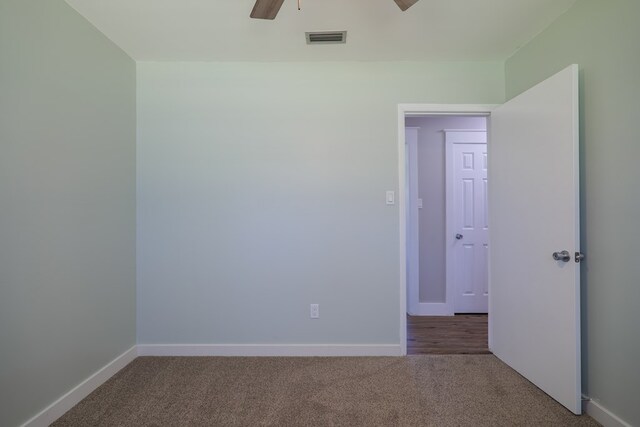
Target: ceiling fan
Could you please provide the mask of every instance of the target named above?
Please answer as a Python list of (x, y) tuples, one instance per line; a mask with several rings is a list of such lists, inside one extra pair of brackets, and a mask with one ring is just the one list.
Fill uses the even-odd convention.
[[(251, 18), (260, 19), (266, 19), (273, 20), (278, 13), (284, 1), (285, 0), (257, 0), (250, 15)], [(397, 5), (399, 6), (402, 11), (406, 10), (419, 0), (394, 0)]]

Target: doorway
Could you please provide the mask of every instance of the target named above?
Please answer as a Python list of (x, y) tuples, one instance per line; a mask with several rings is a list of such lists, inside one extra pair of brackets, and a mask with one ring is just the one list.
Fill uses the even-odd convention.
[[(462, 246), (459, 239), (454, 239), (447, 227), (446, 187), (447, 153), (446, 134), (460, 136), (459, 131), (474, 131), (486, 135), (489, 115), (494, 105), (399, 105), (399, 128), (400, 178), (402, 191), (399, 198), (401, 213), (401, 259), (406, 260), (401, 264), (402, 298), (401, 340), (405, 355), (410, 348), (411, 353), (489, 353), (488, 339), (487, 314), (465, 313), (455, 317), (454, 292), (450, 288), (453, 280), (447, 281), (447, 244)], [(422, 175), (419, 170), (420, 159), (426, 159), (427, 164), (422, 166)], [(451, 230), (456, 221), (449, 221)], [(451, 337), (455, 341), (447, 341), (445, 337)], [(431, 138), (438, 143), (428, 143)], [(484, 160), (479, 157), (475, 162)]]
[(480, 115), (406, 115), (405, 120), (406, 154), (407, 264), (407, 350), (409, 354), (488, 354), (488, 306), (487, 247), (488, 243), (487, 198), (487, 116)]

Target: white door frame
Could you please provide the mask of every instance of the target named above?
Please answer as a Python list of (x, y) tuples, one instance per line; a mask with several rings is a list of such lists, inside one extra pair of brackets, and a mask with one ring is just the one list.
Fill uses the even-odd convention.
[[(405, 143), (405, 117), (410, 116), (458, 116), (468, 115), (477, 116), (490, 116), (492, 110), (499, 106), (492, 104), (398, 104), (398, 143), (399, 197), (399, 225), (400, 237), (399, 241), (400, 283), (400, 305), (399, 309), (400, 325), (400, 343), (402, 356), (407, 354), (407, 327), (406, 323), (407, 303), (407, 255), (406, 246), (407, 242), (406, 199), (405, 189), (406, 185), (406, 173), (405, 158), (406, 154)], [(489, 348), (491, 348), (491, 339), (489, 335)], [(491, 138), (488, 132), (488, 140)]]
[(407, 292), (407, 311), (412, 315), (420, 315), (419, 287), (419, 227), (418, 214), (419, 210), (417, 202), (418, 194), (418, 160), (417, 156), (418, 134), (419, 128), (415, 127), (405, 127), (405, 136), (407, 161), (404, 165), (408, 168), (406, 177), (408, 178), (407, 186), (404, 190), (406, 196), (408, 196), (406, 209), (408, 209), (407, 214)]

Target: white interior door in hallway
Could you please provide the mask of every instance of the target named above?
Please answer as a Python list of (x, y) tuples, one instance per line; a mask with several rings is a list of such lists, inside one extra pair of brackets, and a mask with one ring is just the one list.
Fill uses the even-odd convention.
[(487, 175), (488, 163), (486, 130), (470, 131), (446, 131), (446, 150), (447, 165), (446, 169), (447, 231), (446, 239), (447, 251), (447, 288), (454, 296), (454, 313), (488, 313), (488, 184)]

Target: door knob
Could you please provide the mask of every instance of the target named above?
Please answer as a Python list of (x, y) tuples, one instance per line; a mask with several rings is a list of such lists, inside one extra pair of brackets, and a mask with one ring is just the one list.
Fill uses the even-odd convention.
[(557, 261), (568, 262), (571, 260), (571, 256), (569, 252), (565, 250), (564, 250), (560, 252), (554, 252), (552, 256), (553, 256), (553, 259)]
[(465, 237), (461, 234), (456, 234), (455, 238), (458, 240), (464, 239), (462, 238)]

